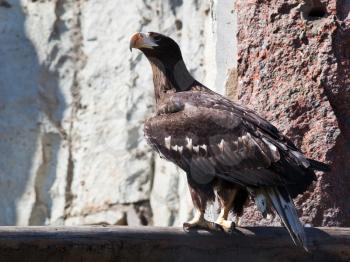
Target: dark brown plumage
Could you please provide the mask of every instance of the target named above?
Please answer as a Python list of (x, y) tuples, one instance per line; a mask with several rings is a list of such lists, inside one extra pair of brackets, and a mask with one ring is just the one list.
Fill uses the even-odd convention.
[[(170, 38), (160, 34), (151, 32), (147, 34), (138, 33), (133, 36), (130, 43), (131, 48), (138, 48), (144, 53), (150, 62), (152, 67), (157, 110), (156, 115), (146, 120), (144, 129), (146, 138), (152, 147), (167, 159), (175, 163), (186, 172), (193, 202), (198, 212), (193, 221), (183, 224), (186, 229), (197, 226), (213, 229), (222, 228), (228, 232), (233, 224), (226, 219), (230, 209), (240, 217), (249, 194), (253, 197), (260, 211), (265, 215), (269, 210), (269, 206), (273, 206), (286, 226), (296, 244), (303, 245), (306, 249), (306, 241), (304, 231), (297, 217), (294, 205), (291, 198), (303, 193), (316, 178), (314, 173), (315, 169), (327, 170), (327, 165), (306, 158), (289, 139), (279, 132), (277, 128), (251, 110), (239, 105), (212, 91), (194, 79), (188, 71), (182, 59), (181, 52), (176, 42)], [(207, 203), (213, 200), (217, 197), (221, 206), (220, 215), (215, 224), (204, 220), (204, 214)]]

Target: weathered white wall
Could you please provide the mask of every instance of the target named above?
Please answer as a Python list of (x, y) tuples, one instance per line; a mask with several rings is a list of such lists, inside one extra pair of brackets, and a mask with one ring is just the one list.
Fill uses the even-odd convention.
[(212, 30), (211, 35), (211, 46), (210, 50), (213, 54), (209, 55), (209, 61), (205, 64), (209, 66), (211, 81), (210, 86), (215, 88), (216, 91), (222, 94), (226, 93), (225, 86), (231, 71), (237, 69), (237, 40), (236, 36), (237, 32), (237, 13), (235, 9), (235, 0), (213, 0), (211, 3), (211, 17), (210, 22)]
[(138, 224), (177, 225), (190, 217), (192, 205), (189, 197), (185, 176), (177, 168), (154, 155), (143, 138), (143, 120), (153, 112), (153, 90), (150, 67), (144, 57), (136, 50), (131, 54), (128, 49), (130, 35), (136, 31), (158, 31), (171, 36), (180, 43), (185, 61), (193, 74), (210, 87), (223, 93), (228, 70), (234, 67), (235, 43), (233, 1), (213, 1), (151, 0), (147, 1), (83, 0), (57, 0), (51, 1), (7, 0), (11, 8), (0, 7), (0, 225), (81, 224)]

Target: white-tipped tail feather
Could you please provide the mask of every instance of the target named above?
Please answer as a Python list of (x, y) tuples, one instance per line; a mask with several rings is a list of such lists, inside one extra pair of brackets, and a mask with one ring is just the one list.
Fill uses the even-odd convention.
[(299, 219), (293, 201), (289, 195), (289, 194), (285, 189), (277, 188), (266, 188), (266, 194), (270, 202), (273, 206), (283, 222), (289, 233), (293, 241), (296, 245), (301, 246), (307, 251), (307, 242), (305, 233), (304, 228)]

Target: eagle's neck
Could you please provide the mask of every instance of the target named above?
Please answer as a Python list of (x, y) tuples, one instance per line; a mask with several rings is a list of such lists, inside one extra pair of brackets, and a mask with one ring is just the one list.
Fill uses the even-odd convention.
[(191, 75), (187, 69), (182, 59), (174, 63), (163, 63), (159, 60), (155, 58), (149, 58), (152, 67), (155, 96), (157, 104), (168, 94), (171, 93), (186, 91), (191, 90), (192, 87), (198, 83)]

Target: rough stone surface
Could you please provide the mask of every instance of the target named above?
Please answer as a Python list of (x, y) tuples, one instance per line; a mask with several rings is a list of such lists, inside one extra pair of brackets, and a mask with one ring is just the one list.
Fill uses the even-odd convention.
[[(172, 36), (180, 43), (186, 64), (197, 79), (220, 93), (226, 92), (229, 96), (254, 109), (274, 123), (296, 142), (309, 157), (332, 163), (333, 171), (328, 174), (319, 173), (314, 187), (297, 201), (304, 222), (316, 225), (350, 225), (350, 208), (347, 191), (350, 186), (350, 109), (350, 63), (350, 5), (348, 1), (322, 0), (292, 1), (244, 1), (214, 0), (210, 1), (146, 0), (127, 1), (67, 0), (7, 0), (0, 2), (0, 187), (0, 225), (41, 225), (46, 224), (67, 225), (90, 224), (131, 225), (179, 225), (191, 216), (192, 207), (184, 174), (171, 164), (155, 156), (143, 139), (143, 120), (152, 113), (154, 105), (150, 66), (142, 54), (136, 51), (131, 54), (128, 49), (129, 36), (136, 31), (159, 31)], [(277, 219), (262, 220), (257, 211), (249, 207), (242, 224), (279, 224)], [(215, 207), (209, 207), (209, 216), (215, 216)], [(238, 9), (238, 32), (235, 28)]]
[[(0, 225), (41, 225), (45, 224), (68, 225), (84, 224), (139, 225), (177, 225), (191, 217), (192, 207), (184, 175), (171, 164), (160, 159), (153, 154), (143, 138), (143, 120), (152, 113), (154, 104), (151, 69), (143, 55), (135, 50), (131, 55), (128, 49), (130, 35), (136, 31), (159, 31), (172, 36), (180, 43), (186, 63), (197, 78), (215, 89), (215, 82), (224, 83), (227, 70), (234, 65), (234, 59), (225, 58), (223, 62), (224, 49), (232, 54), (229, 48), (235, 37), (222, 42), (225, 30), (230, 31), (234, 24), (227, 25), (233, 6), (229, 1), (191, 1), (160, 0), (114, 1), (56, 0), (50, 1), (8, 0), (0, 2), (0, 209)], [(223, 93), (223, 83), (216, 90)], [(216, 37), (216, 31), (220, 31), (220, 42)]]
[[(350, 5), (348, 1), (323, 0), (291, 1), (274, 0), (270, 1), (260, 1), (256, 0), (246, 1), (241, 0), (237, 2), (238, 14), (238, 88), (235, 93), (236, 99), (258, 112), (280, 128), (305, 152), (308, 157), (327, 162), (332, 164), (332, 172), (325, 174), (321, 172), (317, 174), (318, 179), (314, 186), (296, 201), (303, 222), (318, 226), (350, 226), (350, 204), (349, 200), (350, 177), (350, 66)], [(266, 224), (277, 223), (276, 220), (263, 220), (256, 210), (250, 207), (243, 220), (243, 224)]]

